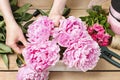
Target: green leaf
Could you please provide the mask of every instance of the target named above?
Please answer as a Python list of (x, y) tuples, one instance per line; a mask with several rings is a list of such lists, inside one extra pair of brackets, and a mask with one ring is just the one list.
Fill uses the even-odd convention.
[(13, 52), (10, 47), (9, 47), (6, 45), (2, 43), (0, 43), (0, 54), (9, 53), (13, 53)]
[(37, 9), (39, 10), (41, 15), (44, 16), (48, 16), (48, 14), (42, 10), (41, 9)]
[(33, 23), (34, 20), (30, 21), (26, 23), (25, 24), (22, 28), (23, 33), (26, 34), (27, 32), (28, 26), (32, 23)]
[(85, 21), (87, 17), (87, 16), (83, 17), (78, 17), (83, 21)]
[(33, 23), (34, 20), (33, 20), (26, 22), (24, 26), (22, 27), (25, 28), (27, 30), (29, 25), (32, 23)]
[(105, 25), (106, 28), (109, 28), (110, 26), (110, 24), (106, 22)]
[(9, 60), (7, 54), (1, 54), (1, 57), (5, 64), (8, 69), (9, 67)]
[(27, 13), (23, 14), (23, 15), (21, 19), (22, 21), (26, 21), (30, 20), (33, 16), (32, 14)]
[(0, 21), (0, 28), (5, 25), (5, 22), (4, 21)]
[(67, 17), (70, 12), (72, 10), (69, 8), (64, 8), (63, 14), (62, 15), (66, 17), (66, 15)]
[(92, 18), (93, 16), (93, 18), (97, 16), (97, 12), (94, 11), (90, 9), (87, 10), (87, 11)]
[(13, 5), (17, 5), (18, 1), (19, 0), (10, 0), (10, 4)]
[(5, 41), (5, 35), (2, 33), (0, 33), (0, 41)]
[(22, 15), (21, 15), (18, 13), (13, 13), (14, 17), (17, 22), (17, 23), (21, 21)]
[(115, 34), (111, 29), (107, 29), (107, 33), (111, 35), (112, 36), (116, 35)]
[(99, 22), (101, 23), (99, 24), (104, 25), (106, 22), (106, 20), (103, 20)]
[[(22, 59), (19, 59), (18, 55), (16, 61), (18, 67), (21, 67), (24, 63), (20, 60)], [(19, 56), (24, 60), (22, 55)]]
[(24, 5), (14, 12), (15, 13), (17, 13), (21, 15), (29, 10), (29, 7), (33, 5), (27, 3), (27, 4)]
[(97, 12), (100, 12), (102, 9), (102, 7), (98, 5), (96, 5), (92, 7), (93, 10)]

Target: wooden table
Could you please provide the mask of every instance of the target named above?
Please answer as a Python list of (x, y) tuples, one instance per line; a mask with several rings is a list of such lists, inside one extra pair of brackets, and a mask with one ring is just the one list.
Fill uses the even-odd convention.
[[(76, 69), (69, 69), (60, 61), (57, 63), (55, 67), (51, 68), (51, 72), (49, 76), (49, 80), (120, 80), (120, 68), (118, 68), (112, 65), (103, 59), (100, 59), (100, 60), (94, 70), (91, 70), (87, 72), (83, 72), (75, 70)], [(0, 57), (0, 80), (16, 80), (16, 76), (18, 68), (16, 64), (16, 56), (15, 54), (13, 55), (9, 55), (10, 63), (10, 69), (8, 70), (1, 59)], [(90, 0), (68, 0), (67, 5), (67, 6), (71, 8), (72, 10), (70, 14), (71, 15), (78, 17), (87, 15), (87, 11), (86, 13), (87, 6)], [(49, 10), (52, 4), (53, 0), (19, 0), (19, 4), (17, 5), (21, 6), (26, 3), (30, 3), (34, 6), (30, 8), (29, 12), (33, 12), (36, 8), (39, 8), (45, 10)], [(110, 0), (108, 0), (102, 4), (100, 5), (102, 5), (104, 9), (108, 10), (110, 4)], [(118, 50), (116, 50), (111, 48), (109, 49), (115, 52), (120, 55), (120, 51)]]

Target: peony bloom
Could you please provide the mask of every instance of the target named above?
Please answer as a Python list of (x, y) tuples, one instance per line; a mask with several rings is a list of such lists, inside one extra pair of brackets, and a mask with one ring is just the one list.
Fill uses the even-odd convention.
[(99, 57), (101, 53), (100, 54), (100, 49), (97, 43), (93, 40), (88, 38), (89, 39), (85, 38), (87, 39), (82, 39), (73, 43), (70, 47), (67, 48), (63, 55), (64, 55), (63, 59), (64, 63), (70, 67), (71, 69), (71, 67), (75, 67), (75, 68), (85, 72), (85, 71), (93, 69), (96, 65), (99, 59)]
[(89, 27), (88, 28), (88, 32), (91, 36), (93, 39), (94, 40), (101, 46), (105, 46), (109, 45), (111, 36), (106, 33), (105, 32), (104, 28), (102, 28), (104, 27), (98, 24), (94, 24), (93, 26)]
[(37, 20), (30, 25), (29, 26), (27, 31), (28, 33), (27, 32), (28, 41), (34, 43), (32, 42), (36, 43), (34, 42), (39, 42), (49, 40), (49, 37), (51, 33), (51, 31), (54, 27), (54, 25), (52, 21), (53, 20), (47, 19), (49, 18), (44, 16), (37, 19)]
[(55, 65), (55, 64), (59, 59), (60, 55), (59, 57), (59, 52), (60, 50), (58, 45), (53, 41), (48, 41), (44, 42), (32, 44), (30, 44), (24, 49), (22, 54), (23, 54), (25, 60), (27, 65), (31, 67), (33, 69), (37, 71), (41, 72), (47, 69), (51, 66)]
[(60, 46), (67, 47), (69, 47), (74, 40), (81, 38), (81, 35), (85, 33), (86, 33), (86, 27), (83, 22), (82, 22), (80, 18), (76, 18), (72, 16), (71, 16), (68, 18), (60, 21), (60, 25), (59, 28), (55, 28), (53, 32), (53, 36)]
[(48, 78), (49, 72), (47, 71), (40, 72), (36, 72), (36, 71), (27, 66), (23, 66), (25, 67), (21, 67), (18, 72), (17, 76), (17, 80), (47, 80)]

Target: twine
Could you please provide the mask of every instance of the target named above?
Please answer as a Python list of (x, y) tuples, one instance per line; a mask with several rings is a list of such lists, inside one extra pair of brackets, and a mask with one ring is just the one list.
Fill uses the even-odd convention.
[(110, 45), (111, 47), (115, 49), (119, 49), (120, 51), (120, 35), (115, 35), (112, 39), (112, 41)]

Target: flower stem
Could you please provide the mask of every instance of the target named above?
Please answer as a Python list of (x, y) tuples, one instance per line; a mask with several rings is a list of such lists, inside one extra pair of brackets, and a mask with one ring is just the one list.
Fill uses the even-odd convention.
[(24, 60), (23, 59), (19, 54), (15, 52), (15, 54), (17, 54), (18, 58), (21, 60), (23, 64), (26, 64)]

